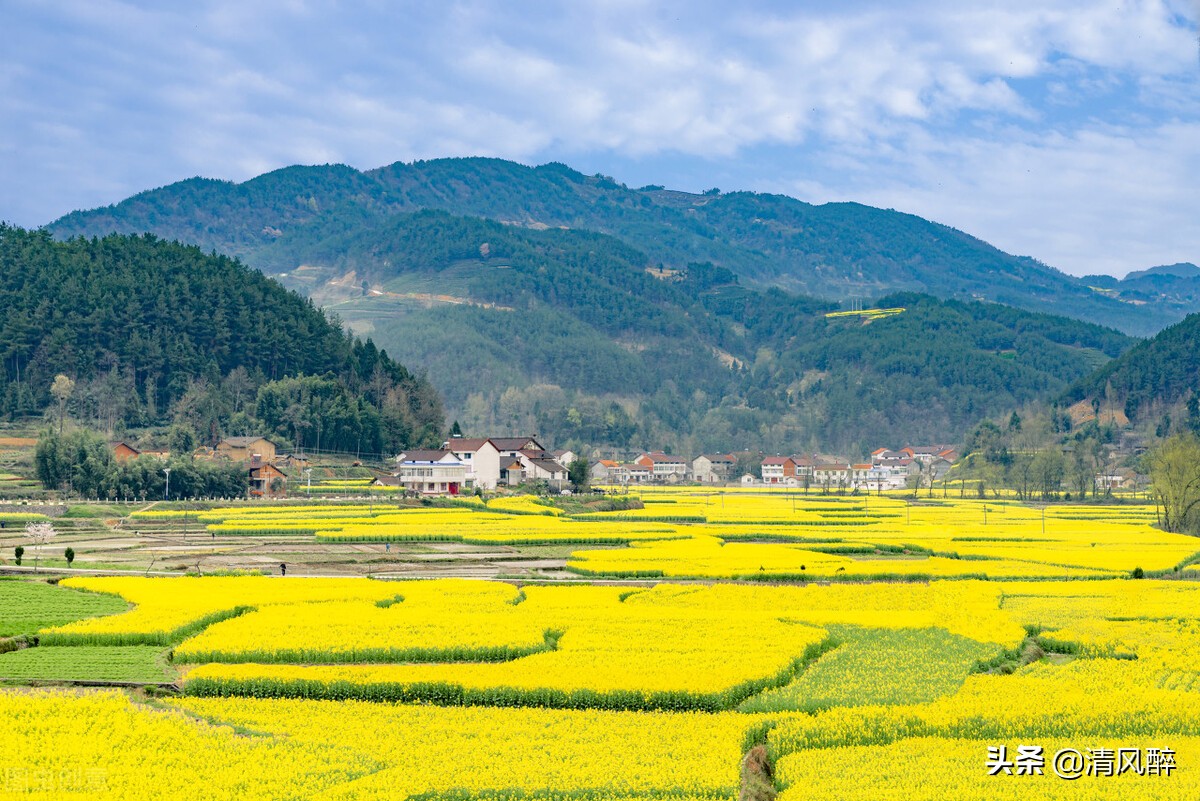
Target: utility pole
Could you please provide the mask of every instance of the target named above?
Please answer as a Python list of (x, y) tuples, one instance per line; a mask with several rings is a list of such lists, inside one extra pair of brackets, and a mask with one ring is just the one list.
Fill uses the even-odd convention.
[(164, 500), (169, 501), (169, 479), (171, 471), (171, 468), (167, 467), (162, 469), (166, 477), (165, 496)]

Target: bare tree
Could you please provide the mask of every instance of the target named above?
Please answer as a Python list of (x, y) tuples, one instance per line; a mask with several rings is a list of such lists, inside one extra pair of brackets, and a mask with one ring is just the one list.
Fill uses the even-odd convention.
[(38, 571), (42, 547), (52, 538), (56, 536), (56, 532), (52, 524), (48, 522), (31, 522), (26, 525), (26, 534), (32, 541), (37, 549), (35, 552), (35, 572)]

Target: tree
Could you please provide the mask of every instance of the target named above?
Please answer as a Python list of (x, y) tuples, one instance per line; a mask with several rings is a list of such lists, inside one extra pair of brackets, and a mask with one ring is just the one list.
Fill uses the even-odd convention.
[(37, 549), (35, 552), (35, 572), (37, 572), (40, 559), (41, 548), (52, 538), (57, 534), (51, 523), (45, 522), (31, 522), (26, 525), (26, 534), (33, 542)]
[(21, 545), (17, 545), (14, 549), (15, 562), (17, 566), (20, 566), (25, 552), (25, 548)]
[(113, 456), (103, 437), (86, 429), (79, 428), (61, 437), (51, 429), (45, 430), (39, 438), (34, 458), (36, 473), (45, 488), (50, 489), (68, 488), (84, 496), (98, 497), (101, 493), (101, 486), (113, 463)]
[(1030, 466), (1034, 482), (1044, 501), (1056, 497), (1060, 490), (1065, 473), (1065, 460), (1061, 452), (1057, 450), (1042, 450), (1032, 458)]
[(167, 437), (169, 450), (173, 457), (190, 459), (196, 447), (196, 432), (191, 426), (185, 423), (175, 423), (168, 431)]
[(449, 434), (450, 438), (462, 437), (463, 433), (462, 429), (458, 420), (455, 420), (452, 425)]
[(68, 567), (71, 567), (75, 558), (76, 554), (72, 547), (67, 547), (64, 552), (64, 556), (67, 562)]
[(749, 452), (742, 452), (735, 455), (735, 465), (732, 472), (731, 479), (738, 480), (745, 475), (758, 475), (763, 457), (762, 454)]
[(1173, 436), (1156, 449), (1151, 458), (1151, 471), (1152, 491), (1160, 507), (1160, 520), (1164, 530), (1172, 532), (1200, 533), (1200, 437), (1189, 432)]
[(66, 375), (60, 374), (55, 377), (49, 392), (55, 399), (58, 405), (59, 424), (58, 428), (60, 436), (62, 432), (66, 405), (73, 392), (75, 387), (75, 382)]
[(586, 491), (590, 478), (590, 465), (586, 458), (581, 456), (576, 458), (568, 465), (568, 477), (573, 487), (576, 492), (582, 492)]

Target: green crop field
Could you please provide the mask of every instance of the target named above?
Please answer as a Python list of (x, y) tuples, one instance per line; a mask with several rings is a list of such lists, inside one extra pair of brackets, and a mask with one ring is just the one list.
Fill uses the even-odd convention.
[(117, 597), (71, 589), (34, 581), (7, 579), (0, 581), (0, 638), (24, 634), (34, 634), (40, 629), (60, 625), (84, 618), (123, 612), (129, 608), (129, 603)]
[(50, 680), (100, 681), (157, 683), (171, 680), (163, 648), (155, 646), (73, 646), (69, 647), (41, 647), (29, 648), (0, 655), (0, 679), (24, 681)]

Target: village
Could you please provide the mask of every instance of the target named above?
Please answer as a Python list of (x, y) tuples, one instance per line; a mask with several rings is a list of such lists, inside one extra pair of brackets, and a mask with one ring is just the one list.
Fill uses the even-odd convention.
[[(862, 462), (841, 455), (821, 453), (782, 455), (749, 451), (701, 454), (692, 458), (657, 450), (623, 454), (623, 458), (610, 458), (595, 450), (588, 453), (546, 447), (536, 435), (473, 437), (452, 435), (437, 448), (410, 449), (365, 468), (349, 454), (321, 454), (321, 463), (347, 461), (371, 477), (371, 484), (417, 497), (433, 497), (517, 489), (553, 493), (568, 492), (582, 484), (606, 486), (619, 491), (642, 485), (690, 484), (755, 488), (792, 488), (821, 493), (878, 493), (931, 487), (961, 474), (953, 469), (962, 463), (959, 446), (947, 444), (908, 445), (898, 448), (878, 447)], [(234, 436), (221, 439), (215, 447), (198, 447), (192, 458), (223, 461), (243, 467), (248, 497), (273, 498), (312, 488), (315, 455), (302, 452), (282, 452), (273, 440), (260, 436)], [(1094, 474), (1094, 488), (1099, 493), (1142, 488), (1146, 479), (1129, 468), (1107, 466)], [(141, 450), (128, 440), (108, 443), (117, 461), (144, 456), (167, 458), (166, 452)]]
[[(872, 453), (869, 462), (857, 463), (840, 456), (823, 454), (775, 456), (747, 453), (702, 454), (692, 459), (657, 451), (644, 452), (629, 461), (586, 457), (566, 449), (549, 450), (534, 436), (517, 437), (449, 438), (437, 449), (409, 449), (397, 455), (390, 470), (372, 470), (375, 486), (392, 488), (416, 496), (427, 497), (534, 486), (554, 492), (570, 491), (572, 462), (586, 461), (588, 482), (620, 488), (639, 485), (692, 483), (704, 485), (799, 488), (825, 492), (879, 492), (904, 489), (942, 479), (959, 457), (956, 448), (947, 445), (909, 446), (896, 450), (881, 447)], [(193, 458), (226, 461), (243, 466), (249, 497), (282, 497), (290, 487), (311, 485), (310, 456), (279, 453), (276, 444), (264, 436), (236, 436), (222, 439), (214, 448), (199, 448)], [(145, 456), (167, 457), (165, 453), (140, 450), (125, 440), (109, 443), (115, 459), (124, 460)]]

